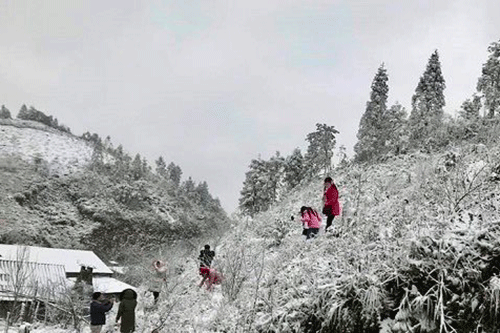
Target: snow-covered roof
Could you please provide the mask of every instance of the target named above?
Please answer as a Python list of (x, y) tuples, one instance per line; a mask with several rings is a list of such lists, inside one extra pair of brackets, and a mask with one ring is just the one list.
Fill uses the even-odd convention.
[(0, 259), (7, 259), (59, 265), (63, 265), (66, 273), (79, 273), (82, 266), (93, 267), (93, 274), (107, 274), (111, 275), (113, 273), (96, 254), (91, 251), (83, 250), (61, 249), (29, 246), (0, 244)]
[[(108, 294), (115, 293), (113, 294), (119, 293), (126, 289), (132, 289), (136, 291), (136, 287), (130, 285), (111, 277), (103, 276), (94, 276), (93, 279), (93, 291), (96, 292), (106, 293)], [(68, 278), (72, 285), (76, 282), (76, 278)]]
[(68, 283), (63, 265), (40, 263), (33, 262), (12, 260), (0, 258), (0, 300), (26, 299), (30, 299), (35, 297), (47, 300), (53, 300), (58, 298), (67, 291)]
[(126, 289), (132, 289), (136, 291), (136, 288), (130, 285), (116, 279), (110, 277), (102, 276), (98, 276), (93, 278), (93, 283), (94, 291), (98, 291), (104, 293), (119, 293)]

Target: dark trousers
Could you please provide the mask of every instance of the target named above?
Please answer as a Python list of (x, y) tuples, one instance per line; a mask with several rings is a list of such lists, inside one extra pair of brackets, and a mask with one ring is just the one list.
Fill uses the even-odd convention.
[(307, 230), (306, 239), (315, 238), (319, 231), (319, 228), (310, 228), (308, 229)]
[(330, 213), (327, 217), (327, 223), (325, 229), (325, 231), (332, 225), (335, 215), (331, 214)]

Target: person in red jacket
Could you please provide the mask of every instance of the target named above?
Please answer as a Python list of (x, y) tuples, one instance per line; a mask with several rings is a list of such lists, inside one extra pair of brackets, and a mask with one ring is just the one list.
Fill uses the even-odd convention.
[(336, 186), (333, 181), (331, 177), (326, 177), (324, 181), (324, 205), (323, 212), (327, 217), (327, 223), (325, 229), (326, 232), (332, 224), (334, 217), (340, 215), (340, 207), (338, 199), (339, 194)]
[(301, 208), (301, 220), (306, 231), (306, 240), (315, 237), (319, 232), (321, 224), (321, 218), (314, 208), (303, 206)]
[(213, 285), (216, 285), (221, 284), (224, 278), (222, 274), (213, 268), (205, 267), (200, 267), (200, 272), (203, 277), (203, 279), (199, 286), (200, 287), (202, 287), (204, 283), (205, 285), (206, 283), (207, 290), (212, 291), (213, 289)]

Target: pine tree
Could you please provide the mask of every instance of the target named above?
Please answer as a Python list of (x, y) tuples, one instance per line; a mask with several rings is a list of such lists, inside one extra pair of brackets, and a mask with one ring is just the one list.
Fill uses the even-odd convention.
[(197, 187), (195, 189), (196, 194), (197, 192), (198, 199), (201, 205), (204, 207), (208, 208), (208, 207), (212, 201), (213, 200), (211, 195), (210, 194), (207, 182), (203, 181), (204, 182), (199, 183)]
[(285, 158), (284, 171), (284, 181), (288, 189), (292, 189), (298, 185), (305, 177), (304, 157), (303, 157), (301, 152), (299, 148), (296, 148), (289, 157)]
[(265, 211), (267, 208), (266, 198), (263, 194), (262, 189), (266, 181), (263, 177), (265, 168), (264, 166), (265, 162), (259, 158), (260, 159), (253, 159), (250, 164), (248, 173), (246, 172), (242, 190), (240, 192), (239, 207), (243, 213), (252, 216), (261, 211)]
[(129, 179), (130, 175), (130, 161), (131, 159), (129, 155), (125, 153), (122, 145), (119, 145), (114, 152), (113, 155), (115, 159), (114, 170), (114, 176), (119, 179)]
[(180, 166), (175, 165), (172, 161), (167, 167), (167, 177), (173, 182), (176, 187), (179, 187), (181, 179), (182, 173)]
[(0, 112), (0, 118), (7, 119), (12, 119), (11, 116), (10, 111), (4, 106), (6, 105), (2, 105)]
[(323, 170), (326, 174), (331, 171), (333, 154), (336, 142), (335, 134), (339, 133), (334, 126), (329, 126), (325, 124), (316, 123), (316, 131), (308, 134), (306, 138), (309, 144), (305, 158), (308, 172), (311, 175), (317, 175), (317, 173)]
[(480, 112), (482, 105), (480, 96), (473, 94), (472, 99), (468, 99), (463, 102), (460, 109), (459, 114), (460, 117), (465, 120), (472, 121), (479, 119), (480, 115)]
[(167, 173), (166, 164), (162, 156), (161, 156), (155, 161), (156, 165), (156, 174), (164, 178), (167, 177)]
[(425, 71), (421, 77), (414, 94), (412, 98), (412, 110), (409, 120), (410, 138), (411, 144), (415, 147), (420, 147), (426, 145), (429, 140), (431, 141), (435, 139), (435, 135), (442, 124), (445, 102), (444, 91), (445, 87), (445, 81), (441, 69), (439, 58), (437, 49), (431, 56), (429, 60)]
[(384, 146), (387, 140), (387, 133), (384, 127), (385, 115), (387, 107), (388, 91), (389, 91), (387, 70), (384, 68), (384, 64), (381, 64), (372, 82), (370, 99), (367, 103), (366, 109), (360, 121), (359, 129), (357, 135), (358, 141), (354, 147), (357, 161), (367, 161), (378, 155), (383, 154), (385, 150)]
[(147, 160), (144, 156), (142, 159), (142, 170), (143, 178), (148, 178), (148, 176), (152, 173), (152, 169)]
[(269, 204), (270, 205), (280, 200), (283, 188), (284, 168), (285, 159), (280, 155), (278, 150), (275, 155), (269, 161), (265, 163), (266, 168), (267, 180), (266, 186), (263, 188), (267, 192), (267, 196)]
[(384, 153), (390, 153), (399, 154), (407, 145), (408, 138), (407, 129), (407, 113), (404, 107), (397, 102), (389, 108), (384, 116), (383, 127), (383, 132), (385, 133), (385, 137), (386, 141), (384, 146), (385, 150)]
[(181, 186), (181, 188), (186, 194), (190, 194), (194, 192), (195, 192), (195, 184), (191, 177), (187, 177), (189, 178), (183, 182)]
[(482, 68), (482, 76), (478, 79), (477, 90), (483, 93), (485, 106), (488, 111), (487, 118), (492, 118), (495, 114), (500, 112), (499, 107), (500, 109), (500, 39), (498, 42), (494, 42), (488, 47), (488, 51), (490, 54), (487, 61)]
[(136, 154), (136, 155), (132, 163), (132, 170), (131, 168), (132, 175), (132, 179), (137, 180), (138, 180), (144, 177), (143, 171), (143, 167), (141, 158), (140, 154)]
[(29, 115), (28, 110), (25, 104), (23, 104), (17, 116), (18, 119), (27, 119), (27, 118)]

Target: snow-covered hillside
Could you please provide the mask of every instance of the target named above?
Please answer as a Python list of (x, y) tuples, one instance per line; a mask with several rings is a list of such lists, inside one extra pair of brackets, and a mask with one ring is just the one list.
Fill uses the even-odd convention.
[[(322, 231), (317, 239), (307, 242), (302, 238), (298, 212), (302, 205), (321, 209), (322, 178), (301, 185), (268, 211), (251, 218), (239, 216), (234, 228), (221, 238), (208, 240), (216, 252), (214, 267), (224, 273), (225, 281), (211, 292), (199, 288), (197, 253), (204, 243), (190, 244), (182, 251), (175, 247), (161, 250), (169, 265), (168, 282), (157, 307), (153, 307), (151, 296), (147, 291), (147, 279), (143, 273), (141, 308), (138, 312), (138, 332), (150, 332), (155, 327), (161, 326), (160, 332), (387, 332), (408, 332), (417, 328), (419, 332), (473, 332), (479, 327), (495, 328), (498, 310), (495, 306), (500, 294), (500, 233), (500, 148), (480, 145), (470, 145), (431, 155), (417, 153), (388, 158), (384, 163), (369, 165), (345, 164), (337, 168), (332, 176), (339, 188), (344, 213), (333, 221), (339, 235)], [(146, 258), (143, 267), (129, 267), (129, 274), (148, 271)]]
[(13, 119), (0, 119), (0, 157), (13, 156), (19, 157), (26, 162), (33, 163), (37, 162), (45, 164), (50, 174), (64, 175), (79, 170), (90, 162), (94, 148), (87, 142), (71, 134), (57, 130), (43, 124), (31, 121)]

